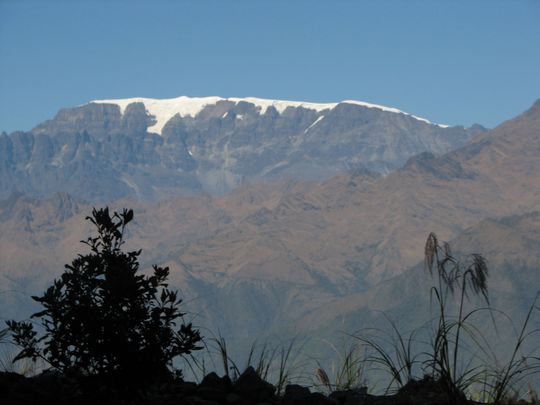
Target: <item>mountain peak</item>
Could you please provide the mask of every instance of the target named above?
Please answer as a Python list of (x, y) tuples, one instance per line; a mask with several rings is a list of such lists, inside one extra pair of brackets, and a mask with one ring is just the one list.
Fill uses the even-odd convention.
[[(164, 126), (171, 118), (178, 114), (183, 117), (188, 116), (195, 117), (207, 106), (214, 105), (220, 102), (227, 102), (237, 104), (243, 102), (255, 105), (260, 114), (265, 114), (269, 107), (273, 107), (280, 114), (290, 107), (295, 108), (303, 108), (320, 112), (333, 109), (340, 104), (349, 104), (367, 108), (375, 108), (383, 111), (407, 115), (412, 117), (417, 120), (432, 124), (431, 122), (426, 119), (415, 116), (395, 108), (356, 100), (347, 100), (337, 103), (316, 103), (301, 101), (295, 101), (271, 99), (265, 99), (252, 97), (240, 98), (224, 98), (216, 96), (202, 97), (194, 97), (180, 96), (180, 97), (168, 99), (157, 99), (140, 97), (121, 99), (93, 100), (89, 103), (102, 104), (113, 104), (118, 106), (122, 115), (129, 104), (136, 103), (142, 103), (145, 107), (149, 114), (154, 116), (156, 120), (155, 124), (147, 128), (149, 132), (161, 134)], [(434, 124), (440, 127), (447, 127), (446, 125)]]
[(540, 117), (540, 98), (533, 103), (533, 105), (523, 114), (530, 117)]

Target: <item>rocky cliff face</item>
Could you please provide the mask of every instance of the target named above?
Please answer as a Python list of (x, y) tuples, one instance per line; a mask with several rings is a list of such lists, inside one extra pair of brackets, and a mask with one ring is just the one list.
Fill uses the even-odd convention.
[[(227, 192), (244, 183), (263, 178), (324, 179), (340, 172), (360, 169), (385, 174), (399, 168), (412, 156), (422, 152), (441, 154), (463, 145), (479, 128), (447, 127), (434, 124), (394, 109), (357, 102), (344, 102), (336, 104), (314, 104), (252, 99), (183, 99), (165, 100), (165, 107), (157, 100), (141, 99), (98, 102), (62, 110), (51, 120), (39, 125), (31, 131), (0, 135), (0, 198), (7, 198), (13, 191), (21, 191), (32, 196), (48, 196), (58, 192), (68, 192), (76, 197), (98, 202), (109, 201), (124, 197), (132, 197), (146, 201), (203, 191), (215, 194)], [(199, 100), (198, 109), (193, 109), (194, 101)]]

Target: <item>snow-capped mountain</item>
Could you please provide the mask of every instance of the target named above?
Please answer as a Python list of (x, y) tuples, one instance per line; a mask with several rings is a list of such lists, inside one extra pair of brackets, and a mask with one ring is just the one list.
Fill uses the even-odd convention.
[[(429, 319), (429, 284), (433, 281), (421, 266), (427, 234), (433, 230), (443, 240), (459, 239), (451, 244), (454, 252), (487, 254), (490, 272), (489, 287), (493, 308), (513, 308), (511, 315), (525, 315), (539, 283), (540, 245), (540, 158), (540, 100), (525, 113), (475, 137), (463, 147), (438, 157), (426, 152), (410, 159), (403, 168), (379, 177), (358, 173), (343, 173), (322, 182), (254, 182), (217, 199), (204, 195), (151, 203), (124, 201), (109, 204), (112, 209), (133, 208), (137, 216), (127, 240), (129, 250), (143, 248), (144, 267), (156, 264), (171, 267), (171, 285), (181, 289), (187, 311), (197, 315), (197, 321), (236, 340), (236, 347), (242, 348), (266, 332), (285, 339), (306, 332), (319, 339), (338, 330), (353, 331), (378, 319), (383, 309), (406, 330)], [(77, 243), (91, 235), (91, 228), (83, 218), (91, 212), (92, 206), (62, 193), (44, 200), (16, 194), (0, 203), (0, 275), (5, 286), (0, 301), (5, 316), (21, 308), (22, 298), (42, 291), (82, 247)], [(166, 140), (175, 131), (164, 129), (163, 137), (121, 130), (99, 134), (98, 120), (90, 127), (95, 135), (57, 135), (58, 140), (78, 138), (80, 147), (73, 158), (70, 145), (56, 164), (58, 176), (65, 170), (62, 162), (73, 161), (68, 167), (83, 169), (92, 162), (85, 153), (92, 153), (116, 162), (120, 174), (143, 169), (155, 182), (157, 191), (168, 168), (162, 161), (141, 163), (129, 159), (145, 153), (135, 153), (127, 139), (162, 140), (151, 148), (175, 147)], [(11, 134), (12, 139), (37, 142), (54, 137), (32, 134)], [(92, 108), (68, 112), (63, 119), (64, 130), (74, 113), (90, 114), (105, 106), (94, 104)], [(44, 155), (53, 153), (42, 147), (12, 149), (12, 155), (21, 158), (32, 151), (45, 150)], [(97, 173), (98, 179), (87, 178), (88, 184), (104, 187), (108, 177)], [(208, 136), (227, 124), (225, 119), (215, 119)], [(136, 128), (134, 116), (122, 128)], [(335, 123), (345, 122), (352, 113), (348, 111)], [(193, 147), (190, 135), (186, 129), (186, 145)], [(254, 150), (255, 141), (242, 144)], [(245, 122), (251, 116), (240, 110)], [(108, 123), (118, 118), (111, 113)], [(388, 116), (379, 119), (389, 125)], [(37, 169), (27, 171), (37, 177)], [(28, 315), (29, 308), (18, 316)]]
[(422, 152), (441, 154), (463, 145), (475, 131), (436, 124), (393, 108), (357, 101), (345, 101), (338, 103), (315, 103), (251, 98), (180, 97), (166, 100), (139, 98), (113, 100), (96, 100), (81, 106), (61, 110), (53, 119), (45, 122), (28, 132), (17, 132), (0, 135), (0, 199), (17, 190), (35, 196), (46, 196), (61, 190), (91, 201), (106, 201), (129, 196), (144, 200), (151, 200), (203, 191), (214, 193), (227, 192), (247, 181), (282, 178), (321, 180), (343, 171), (364, 170), (384, 174), (402, 166), (408, 158)]
[[(272, 107), (280, 114), (284, 112), (287, 108), (301, 108), (311, 110), (318, 112), (334, 109), (338, 104), (350, 104), (357, 105), (368, 108), (375, 108), (384, 111), (408, 115), (409, 114), (395, 108), (353, 100), (346, 100), (339, 103), (316, 103), (281, 100), (264, 99), (251, 97), (243, 98), (199, 97), (191, 97), (181, 96), (181, 97), (169, 99), (157, 99), (137, 97), (135, 98), (104, 100), (94, 100), (93, 103), (118, 105), (122, 114), (124, 113), (127, 106), (133, 103), (142, 103), (145, 107), (147, 112), (155, 118), (155, 123), (147, 128), (148, 132), (161, 134), (162, 130), (166, 123), (176, 115), (183, 117), (196, 117), (206, 106), (215, 105), (220, 102), (230, 102), (236, 105), (243, 102), (253, 104), (258, 110), (259, 114), (265, 114), (268, 108)], [(410, 115), (415, 119), (428, 123), (432, 123), (426, 119)], [(446, 128), (448, 125), (437, 124), (439, 127)]]

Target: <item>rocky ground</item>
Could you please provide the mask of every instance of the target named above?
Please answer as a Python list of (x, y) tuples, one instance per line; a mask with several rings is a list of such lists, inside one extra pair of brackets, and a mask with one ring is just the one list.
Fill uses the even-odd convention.
[[(250, 366), (234, 383), (227, 377), (220, 377), (214, 373), (208, 374), (200, 384), (178, 380), (152, 385), (145, 390), (132, 389), (122, 392), (106, 391), (95, 385), (89, 388), (89, 384), (52, 373), (44, 373), (38, 376), (27, 378), (15, 373), (0, 373), (0, 403), (6, 405), (38, 404), (49, 405), (75, 404), (79, 405), (95, 404), (206, 405), (388, 405), (475, 404), (475, 402), (463, 399), (451, 401), (437, 382), (429, 378), (410, 382), (394, 395), (376, 396), (368, 394), (366, 387), (344, 391), (336, 391), (326, 395), (319, 392), (311, 392), (309, 388), (298, 385), (287, 385), (282, 395), (277, 395), (276, 387), (260, 378)], [(537, 402), (518, 401), (523, 404), (532, 404)]]

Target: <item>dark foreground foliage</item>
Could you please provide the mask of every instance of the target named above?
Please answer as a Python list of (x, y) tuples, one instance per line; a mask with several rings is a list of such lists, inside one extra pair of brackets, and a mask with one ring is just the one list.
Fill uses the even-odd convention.
[[(412, 350), (414, 333), (406, 339), (392, 322), (392, 329), (397, 335), (395, 355), (376, 340), (357, 336), (361, 346), (371, 349), (373, 354), (362, 361), (376, 364), (391, 375), (390, 384), (384, 395), (370, 395), (357, 374), (364, 366), (350, 352), (336, 381), (332, 383), (325, 371), (317, 368), (317, 375), (328, 395), (311, 391), (308, 387), (292, 384), (287, 366), (293, 344), (281, 352), (278, 382), (274, 386), (265, 380), (275, 353), (266, 358), (264, 348), (257, 368), (248, 366), (243, 373), (229, 358), (224, 339), (217, 340), (226, 376), (220, 377), (214, 373), (207, 374), (200, 384), (185, 382), (172, 365), (172, 359), (200, 349), (201, 336), (191, 325), (181, 322), (184, 315), (179, 308), (181, 301), (167, 284), (169, 269), (155, 266), (150, 276), (139, 274), (138, 251), (122, 252), (125, 227), (134, 218), (131, 209), (111, 215), (106, 209), (95, 210), (88, 218), (97, 229), (97, 235), (83, 242), (90, 247), (90, 253), (76, 258), (57, 281), (41, 297), (32, 297), (45, 308), (32, 316), (40, 320), (44, 331), (40, 336), (31, 322), (7, 322), (14, 342), (23, 349), (14, 359), (42, 359), (51, 367), (39, 375), (28, 378), (15, 373), (0, 372), (0, 404), (86, 404), (289, 405), (414, 405), (467, 405), (477, 403), (469, 399), (471, 390), (482, 384), (482, 403), (505, 404), (539, 404), (532, 389), (529, 402), (509, 399), (512, 388), (540, 371), (540, 358), (521, 355), (525, 339), (536, 334), (536, 330), (528, 331), (528, 324), (540, 295), (536, 296), (521, 330), (510, 361), (497, 368), (473, 361), (472, 352), (462, 350), (466, 339), (481, 346), (485, 341), (477, 338), (477, 330), (469, 318), (481, 311), (491, 315), (487, 286), (488, 269), (483, 256), (474, 253), (464, 264), (453, 257), (447, 244), (440, 244), (435, 235), (430, 233), (425, 249), (426, 267), (439, 282), (429, 290), (435, 310), (428, 350), (415, 354)], [(468, 309), (465, 305), (472, 295), (481, 298), (487, 307)], [(420, 367), (423, 377), (414, 371)], [(450, 311), (456, 305), (457, 313)]]
[(2, 404), (18, 405), (27, 404), (57, 405), (70, 404), (84, 405), (107, 404), (192, 405), (346, 405), (471, 405), (476, 403), (463, 399), (460, 403), (449, 397), (440, 383), (429, 378), (410, 382), (394, 395), (376, 396), (368, 394), (365, 388), (335, 391), (326, 396), (318, 392), (311, 392), (309, 388), (293, 384), (285, 386), (284, 395), (276, 395), (276, 388), (271, 384), (261, 379), (253, 368), (249, 367), (233, 382), (228, 376), (220, 377), (213, 373), (208, 374), (200, 384), (185, 382), (179, 379), (161, 383), (155, 382), (149, 385), (144, 396), (133, 396), (109, 395), (99, 391), (82, 393), (81, 386), (85, 383), (84, 379), (69, 378), (61, 374), (47, 373), (29, 379), (13, 373), (0, 373), (0, 400)]
[(138, 257), (142, 251), (123, 252), (125, 227), (133, 218), (133, 211), (124, 209), (121, 213), (110, 215), (109, 209), (95, 209), (88, 219), (96, 228), (98, 234), (82, 242), (90, 247), (90, 253), (78, 256), (71, 264), (65, 266), (65, 271), (42, 296), (31, 297), (45, 308), (31, 317), (40, 319), (44, 332), (40, 337), (32, 322), (7, 321), (15, 343), (23, 348), (14, 361), (25, 358), (41, 359), (64, 376), (86, 376), (85, 382), (132, 391), (130, 387), (153, 380), (161, 380), (173, 377), (172, 359), (178, 356), (185, 355), (199, 348), (200, 336), (190, 323), (177, 325), (184, 315), (179, 308), (181, 302), (176, 291), (169, 290), (167, 281), (170, 269), (154, 266), (152, 275), (146, 276), (139, 273)]

